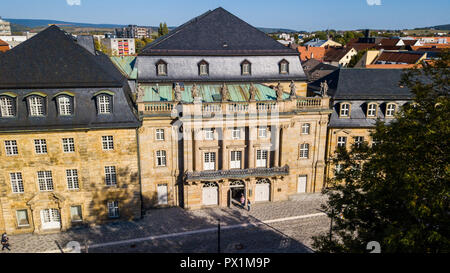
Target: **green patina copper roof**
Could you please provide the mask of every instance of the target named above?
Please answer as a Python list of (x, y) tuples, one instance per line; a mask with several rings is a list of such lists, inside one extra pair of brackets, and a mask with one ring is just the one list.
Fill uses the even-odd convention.
[(136, 62), (136, 56), (114, 56), (110, 57), (111, 60), (120, 70), (128, 79), (137, 79), (137, 67), (135, 66)]
[[(164, 85), (160, 85), (157, 89), (156, 85), (142, 85), (140, 86), (144, 91), (143, 102), (166, 101), (174, 101), (174, 96), (172, 86)], [(221, 102), (220, 89), (223, 84), (198, 84), (197, 88), (202, 98), (203, 102)], [(230, 101), (235, 102), (244, 102), (248, 101), (250, 84), (226, 84), (230, 95)], [(255, 97), (256, 101), (265, 101), (276, 100), (276, 91), (269, 87), (261, 84), (253, 84), (257, 91)], [(193, 103), (192, 93), (191, 92), (193, 84), (186, 84), (182, 93), (182, 101), (184, 102)], [(289, 94), (285, 93), (284, 92), (283, 99), (289, 99)]]

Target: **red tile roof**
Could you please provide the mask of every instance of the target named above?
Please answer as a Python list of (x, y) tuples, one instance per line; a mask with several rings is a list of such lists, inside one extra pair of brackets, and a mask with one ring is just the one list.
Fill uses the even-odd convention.
[(305, 61), (313, 58), (322, 61), (326, 51), (326, 48), (322, 47), (315, 47), (299, 46), (298, 48), (297, 46), (297, 50), (300, 54), (300, 57), (301, 61)]
[(402, 52), (382, 52), (380, 56), (377, 58), (375, 62), (381, 61), (390, 62), (413, 64), (417, 63), (423, 55), (424, 54), (417, 54)]

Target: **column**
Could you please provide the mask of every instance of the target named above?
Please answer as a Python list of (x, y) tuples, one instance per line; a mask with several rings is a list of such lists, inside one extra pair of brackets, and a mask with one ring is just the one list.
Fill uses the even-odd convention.
[(248, 163), (248, 168), (255, 168), (255, 153), (253, 145), (255, 144), (255, 142), (257, 135), (256, 133), (257, 127), (253, 126), (249, 126), (249, 136), (248, 149), (247, 147), (248, 154), (246, 159)]
[(228, 154), (229, 152), (226, 147), (228, 143), (227, 141), (228, 139), (228, 128), (224, 126), (221, 130), (222, 130), (222, 144), (220, 148), (222, 149), (222, 169), (225, 170), (229, 170), (229, 156)]
[(274, 167), (279, 167), (279, 155), (280, 131), (280, 127), (278, 126), (273, 126), (275, 127), (275, 131), (274, 138), (272, 141), (272, 144), (274, 148)]

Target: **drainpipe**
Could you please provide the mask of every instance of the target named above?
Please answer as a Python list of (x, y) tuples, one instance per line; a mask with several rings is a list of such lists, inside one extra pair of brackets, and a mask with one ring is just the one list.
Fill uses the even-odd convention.
[(139, 132), (139, 128), (136, 128), (136, 134), (137, 152), (138, 171), (138, 175), (140, 190), (140, 195), (139, 193), (140, 199), (140, 204), (141, 202), (140, 211), (140, 217), (142, 220), (143, 216), (144, 205), (143, 202), (142, 185), (141, 172), (141, 168), (140, 151)]

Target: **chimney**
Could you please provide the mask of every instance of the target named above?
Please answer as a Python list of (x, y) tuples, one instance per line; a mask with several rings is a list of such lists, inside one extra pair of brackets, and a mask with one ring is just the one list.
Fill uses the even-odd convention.
[(370, 36), (370, 30), (369, 29), (365, 29), (364, 32), (364, 36), (365, 38), (369, 38)]

